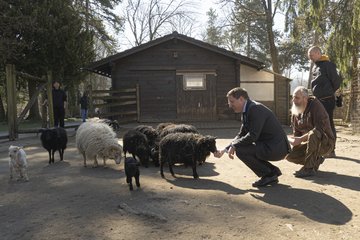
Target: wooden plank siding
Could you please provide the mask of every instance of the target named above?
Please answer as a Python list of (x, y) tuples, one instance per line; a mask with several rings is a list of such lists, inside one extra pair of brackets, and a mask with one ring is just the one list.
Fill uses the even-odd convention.
[[(230, 119), (239, 119), (238, 114), (234, 114), (228, 107), (226, 95), (229, 90), (240, 85), (242, 78), (240, 74), (240, 69), (244, 63), (237, 58), (211, 50), (192, 43), (175, 38), (131, 53), (111, 60), (111, 69), (112, 87), (113, 91), (138, 84), (139, 88), (138, 115), (138, 121), (145, 122), (183, 121)], [(262, 102), (276, 113), (281, 123), (287, 123), (289, 84), (288, 80), (274, 81), (275, 100)], [(192, 72), (206, 74), (206, 84), (211, 87), (203, 91), (184, 92), (182, 88), (182, 78), (180, 73)], [(113, 99), (113, 101), (131, 101), (131, 99)], [(249, 66), (254, 70), (254, 75), (259, 70), (253, 66)], [(117, 106), (113, 105), (112, 111), (116, 112)]]
[(213, 74), (205, 74), (205, 89), (199, 90), (184, 90), (183, 81), (183, 75), (177, 75), (177, 115), (178, 119), (183, 120), (200, 121), (205, 119), (208, 120), (213, 120), (217, 119), (216, 116), (216, 76)]
[(274, 76), (275, 80), (275, 84), (276, 92), (275, 97), (274, 104), (276, 104), (276, 109), (275, 113), (280, 122), (283, 124), (289, 125), (290, 123), (290, 101), (291, 103), (290, 94), (290, 80), (286, 78), (281, 76), (276, 75)]
[[(112, 75), (112, 84), (114, 89), (118, 89), (124, 86), (128, 86), (132, 84), (139, 84), (140, 88), (140, 121), (152, 121), (201, 120), (189, 112), (186, 118), (178, 107), (178, 96), (179, 86), (176, 79), (176, 71), (203, 72), (213, 72), (216, 78), (211, 86), (214, 88), (207, 92), (207, 98), (211, 98), (211, 104), (215, 108), (207, 108), (206, 112), (202, 112), (203, 116), (203, 120), (215, 120), (219, 119), (219, 113), (225, 115), (220, 118), (231, 118), (232, 115), (227, 106), (227, 100), (226, 95), (227, 91), (235, 86), (235, 69), (236, 61), (232, 59), (182, 41), (175, 42), (170, 41), (129, 56), (114, 64)], [(190, 108), (195, 104), (190, 101), (188, 107)], [(219, 107), (216, 103), (221, 103)], [(176, 57), (173, 56), (176, 51)]]

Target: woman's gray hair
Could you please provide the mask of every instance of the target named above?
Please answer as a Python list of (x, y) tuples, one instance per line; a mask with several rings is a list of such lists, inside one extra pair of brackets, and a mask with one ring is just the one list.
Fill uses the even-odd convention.
[(309, 97), (309, 93), (308, 89), (302, 86), (299, 86), (295, 88), (293, 94), (294, 95), (296, 94), (294, 93), (300, 92), (302, 96), (307, 97)]

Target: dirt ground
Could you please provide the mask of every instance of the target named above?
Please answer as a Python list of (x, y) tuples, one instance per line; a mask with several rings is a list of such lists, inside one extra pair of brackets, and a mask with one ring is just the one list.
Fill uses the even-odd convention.
[[(349, 129), (338, 126), (337, 158), (326, 159), (317, 176), (306, 179), (295, 178), (292, 173), (301, 167), (283, 160), (275, 163), (283, 172), (278, 185), (257, 189), (250, 184), (258, 179), (239, 159), (230, 160), (227, 156), (217, 159), (211, 155), (203, 166), (198, 167), (199, 180), (192, 179), (192, 169), (178, 166), (173, 169), (178, 178), (173, 178), (166, 166), (165, 171), (166, 180), (160, 177), (159, 169), (152, 166), (148, 168), (141, 168), (141, 188), (130, 192), (126, 183), (123, 162), (118, 166), (112, 160), (108, 160), (108, 168), (83, 168), (82, 158), (74, 146), (74, 134), (70, 134), (68, 147), (65, 151), (65, 161), (61, 162), (57, 153), (55, 164), (48, 166), (48, 154), (40, 145), (40, 140), (35, 136), (25, 148), (28, 156), (30, 182), (9, 181), (7, 148), (11, 143), (1, 142), (0, 161), (0, 240), (51, 239), (222, 239), (359, 239), (360, 233), (360, 159), (360, 151), (359, 136), (351, 135)], [(200, 129), (200, 133), (218, 136), (217, 145), (220, 150), (234, 137), (238, 129)]]

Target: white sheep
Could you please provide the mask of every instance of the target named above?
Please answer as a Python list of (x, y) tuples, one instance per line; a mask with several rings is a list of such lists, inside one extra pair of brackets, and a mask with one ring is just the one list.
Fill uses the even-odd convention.
[(104, 168), (106, 165), (106, 159), (111, 158), (115, 160), (116, 164), (120, 164), (122, 157), (123, 153), (122, 146), (118, 143), (118, 139), (116, 137), (116, 133), (105, 123), (89, 121), (81, 124), (76, 133), (76, 145), (79, 151), (83, 155), (84, 161), (84, 167), (86, 167), (86, 159), (90, 158), (94, 159), (94, 167), (98, 167), (97, 156), (103, 157)]
[(11, 145), (9, 148), (9, 156), (10, 158), (9, 163), (10, 175), (10, 179), (12, 179), (14, 170), (19, 174), (19, 178), (16, 180), (25, 179), (25, 181), (29, 181), (29, 179), (27, 173), (27, 160), (25, 151), (20, 147)]

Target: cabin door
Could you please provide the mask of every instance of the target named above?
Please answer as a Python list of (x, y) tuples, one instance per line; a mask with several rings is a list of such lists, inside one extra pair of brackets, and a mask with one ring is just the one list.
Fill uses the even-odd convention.
[(147, 122), (157, 122), (170, 121), (176, 119), (176, 96), (175, 75), (175, 71), (166, 71), (144, 71), (140, 74), (141, 78), (138, 82), (140, 86), (140, 121)]
[(215, 120), (216, 118), (216, 74), (194, 73), (177, 73), (177, 116), (179, 120), (194, 121), (202, 121)]

